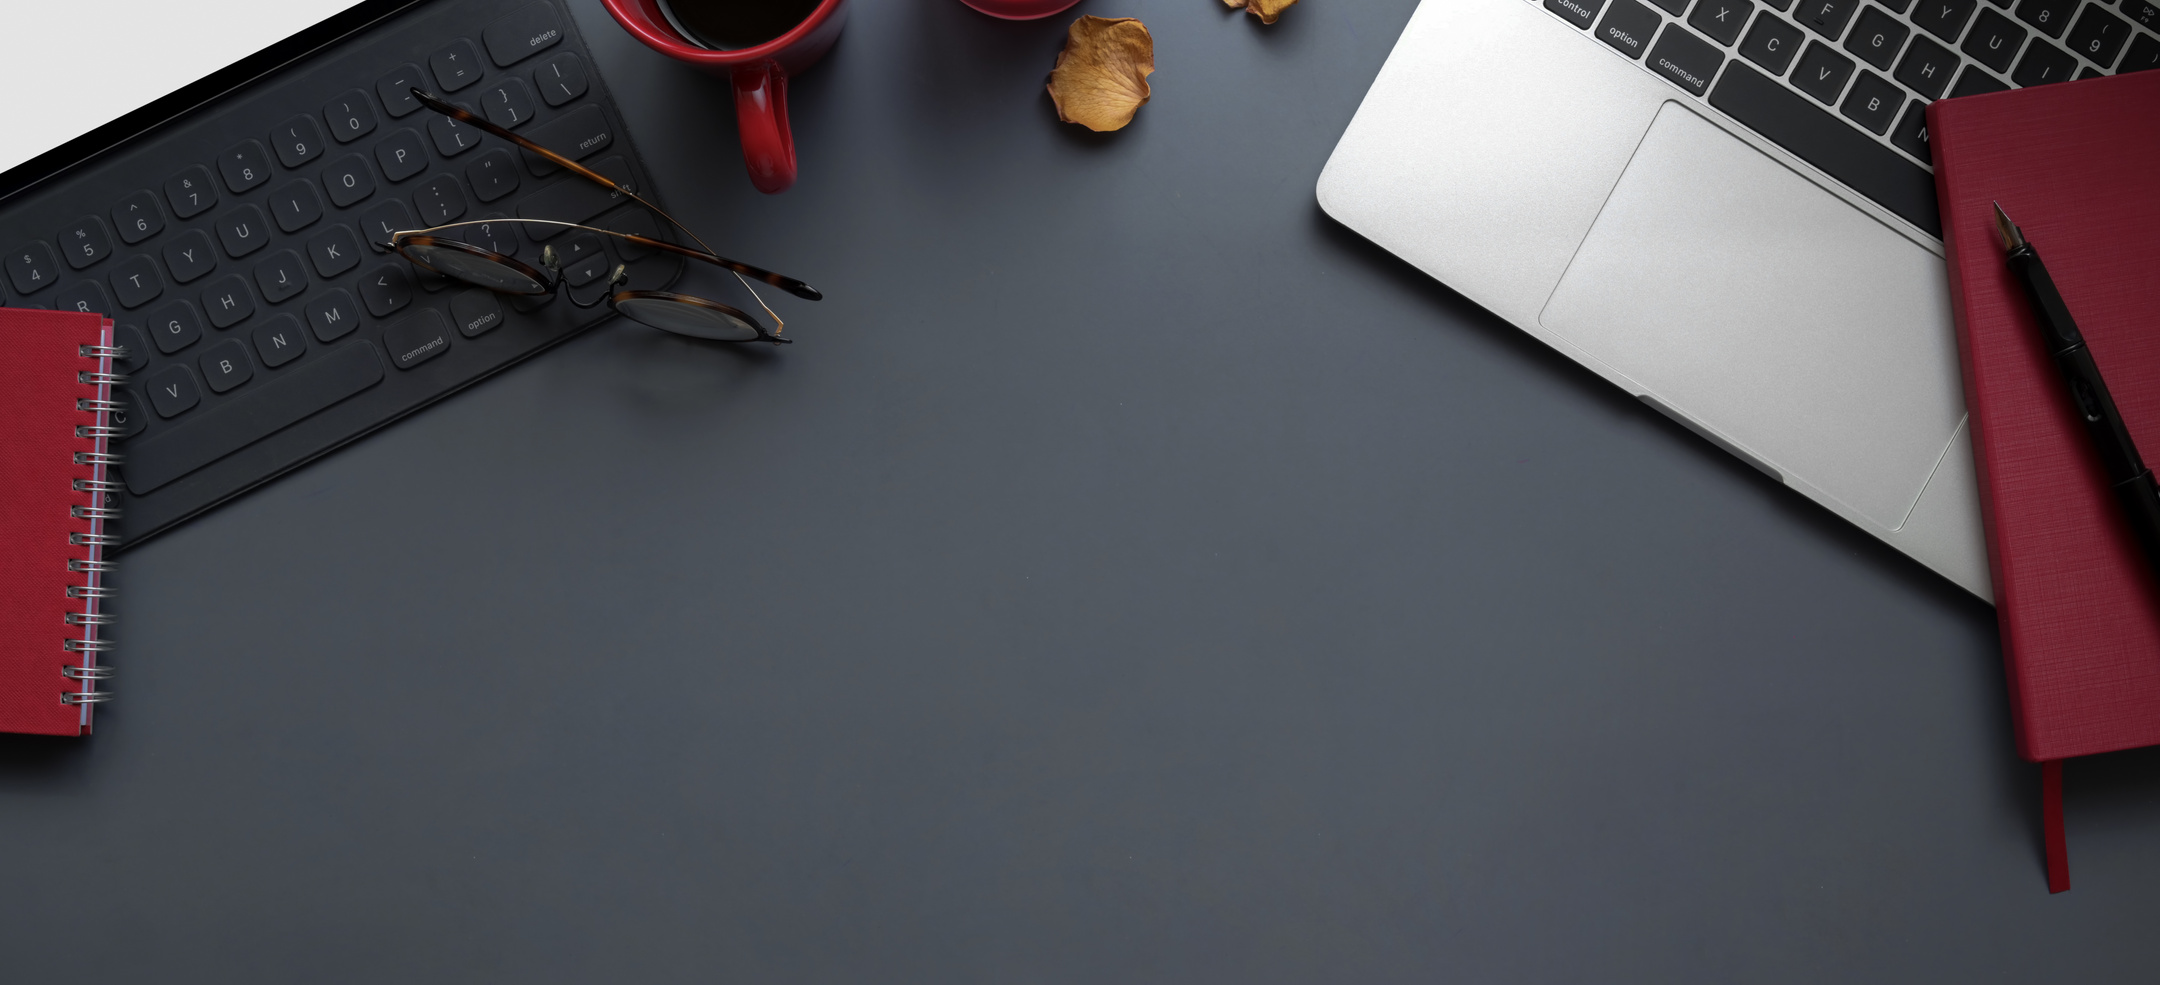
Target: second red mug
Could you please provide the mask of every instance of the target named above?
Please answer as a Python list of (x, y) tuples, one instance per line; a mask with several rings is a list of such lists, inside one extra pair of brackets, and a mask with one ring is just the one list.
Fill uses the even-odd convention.
[(658, 6), (658, 0), (602, 0), (611, 15), (636, 38), (663, 54), (732, 80), (738, 124), (746, 167), (754, 187), (767, 194), (783, 191), (796, 181), (797, 165), (786, 105), (787, 80), (819, 60), (835, 44), (845, 20), (846, 0), (823, 0), (806, 18), (778, 37), (753, 47), (720, 51), (695, 44), (678, 31)]

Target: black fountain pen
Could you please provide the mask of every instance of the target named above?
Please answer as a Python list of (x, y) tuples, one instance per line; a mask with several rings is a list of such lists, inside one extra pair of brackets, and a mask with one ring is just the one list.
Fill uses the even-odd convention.
[(2054, 361), (2102, 464), (2130, 527), (2154, 573), (2160, 576), (2160, 490), (2151, 471), (2143, 462), (2079, 330), (2038, 254), (1997, 203), (1994, 216), (2006, 250), (2008, 267), (2023, 284), (2036, 315), (2043, 346)]

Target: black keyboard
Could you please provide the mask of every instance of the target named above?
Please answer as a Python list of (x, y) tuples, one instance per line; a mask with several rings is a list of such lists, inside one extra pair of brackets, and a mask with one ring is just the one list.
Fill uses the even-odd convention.
[(0, 243), (7, 243), (0, 300), (8, 305), (103, 312), (131, 352), (127, 372), (121, 535), (131, 545), (605, 320), (608, 273), (623, 262), (635, 289), (667, 287), (681, 273), (680, 261), (595, 235), (496, 221), (455, 232), (534, 262), (545, 244), (563, 258), (566, 288), (555, 298), (515, 300), (448, 282), (379, 249), (391, 232), (459, 220), (545, 218), (663, 236), (655, 216), (608, 190), (418, 106), (409, 88), (431, 90), (652, 197), (649, 182), (567, 11), (555, 0), (448, 0), (419, 4), (27, 193), (0, 211)]
[(2001, 0), (1877, 0), (1648, 0), (1542, 0), (1544, 8), (1652, 72), (1932, 235), (1941, 235), (1924, 110), (1931, 100), (2160, 67), (2160, 0)]

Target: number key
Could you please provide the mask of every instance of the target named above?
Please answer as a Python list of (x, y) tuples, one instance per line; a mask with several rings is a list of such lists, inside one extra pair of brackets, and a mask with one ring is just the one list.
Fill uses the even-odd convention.
[(324, 107), (323, 115), (329, 124), (332, 137), (341, 143), (347, 143), (372, 131), (376, 125), (374, 113), (365, 93), (358, 89), (354, 89), (334, 99)]
[(164, 187), (167, 199), (178, 218), (186, 219), (205, 211), (217, 204), (218, 198), (206, 169), (198, 165), (184, 170), (166, 181)]
[(268, 155), (258, 141), (246, 140), (222, 153), (218, 159), (219, 168), (229, 190), (236, 194), (249, 190), (268, 180), (270, 173)]
[(303, 114), (289, 119), (272, 131), (271, 140), (280, 161), (286, 168), (295, 168), (319, 156), (322, 152), (323, 141), (319, 129), (312, 117)]
[(111, 209), (111, 217), (121, 240), (131, 246), (161, 231), (165, 222), (152, 192), (142, 190), (125, 197)]
[(8, 254), (6, 264), (9, 277), (18, 293), (29, 294), (40, 290), (54, 282), (58, 272), (58, 264), (49, 247), (41, 241), (34, 241), (19, 247)]
[(2069, 43), (2074, 52), (2103, 67), (2111, 67), (2131, 32), (2127, 23), (2102, 10), (2097, 4), (2088, 4), (2081, 12), (2069, 35)]
[(2077, 0), (2022, 0), (2016, 9), (2017, 17), (2052, 39), (2060, 37), (2069, 22), (2071, 13), (2075, 10)]
[(112, 246), (102, 222), (94, 216), (84, 216), (60, 231), (56, 236), (63, 255), (72, 268), (81, 269), (95, 263), (110, 254)]

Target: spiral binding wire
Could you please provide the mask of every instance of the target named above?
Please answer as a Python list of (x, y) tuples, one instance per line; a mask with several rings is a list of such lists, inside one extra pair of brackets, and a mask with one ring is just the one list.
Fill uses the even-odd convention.
[[(90, 530), (70, 532), (69, 545), (86, 548), (86, 556), (67, 560), (68, 571), (84, 576), (83, 583), (66, 587), (67, 598), (83, 601), (83, 610), (65, 613), (66, 623), (82, 628), (78, 638), (63, 640), (64, 650), (81, 655), (80, 665), (63, 665), (61, 675), (80, 687), (61, 693), (62, 704), (85, 706), (109, 701), (113, 692), (97, 690), (98, 682), (112, 678), (112, 668), (97, 665), (96, 655), (112, 650), (111, 641), (100, 636), (99, 628), (114, 623), (113, 615), (100, 611), (100, 602), (115, 594), (102, 580), (113, 567), (103, 556), (103, 550), (117, 541), (103, 529), (107, 522), (119, 519), (120, 511), (105, 504), (122, 489), (120, 483), (108, 478), (108, 469), (121, 463), (121, 457), (107, 449), (108, 440), (121, 436), (121, 429), (111, 426), (111, 414), (126, 408), (112, 398), (112, 387), (126, 383), (127, 376), (111, 372), (111, 361), (128, 357), (126, 346), (84, 345), (77, 348), (80, 357), (98, 360), (97, 369), (78, 372), (78, 382), (98, 388), (95, 398), (78, 398), (76, 410), (96, 414), (95, 424), (74, 426), (76, 438), (95, 440), (95, 451), (73, 453), (73, 463), (93, 467), (92, 478), (72, 480), (72, 490), (89, 495), (89, 504), (70, 505), (70, 518), (90, 521)], [(88, 708), (84, 708), (84, 725), (88, 725)]]

